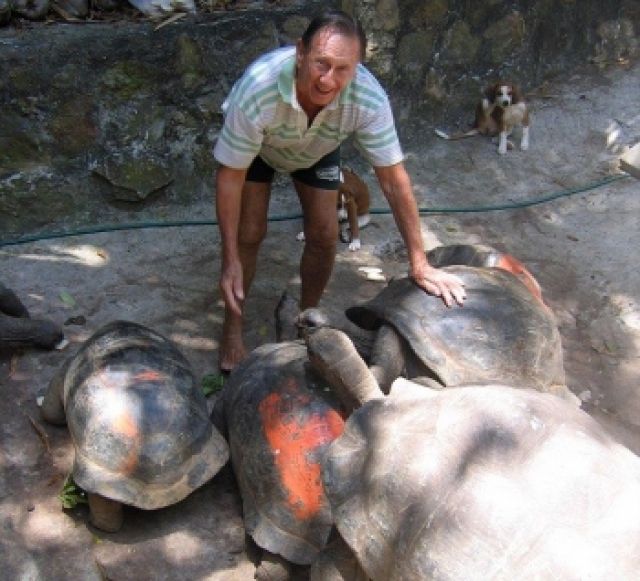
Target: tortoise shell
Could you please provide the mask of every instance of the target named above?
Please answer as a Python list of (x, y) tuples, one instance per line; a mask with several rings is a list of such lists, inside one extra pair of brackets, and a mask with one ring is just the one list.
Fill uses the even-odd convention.
[(395, 279), (368, 303), (347, 309), (346, 314), (354, 323), (368, 330), (375, 330), (384, 322), (390, 324), (405, 340), (421, 364), (445, 386), (456, 386), (471, 383), (498, 382), (519, 385), (533, 385), (543, 391), (551, 386), (565, 384), (560, 335), (552, 314), (512, 273), (496, 268), (451, 266), (444, 269), (462, 278), (467, 296), (463, 307), (447, 308), (439, 298), (426, 293), (409, 278)]
[(507, 386), (487, 385), (435, 390), (398, 378), (389, 397), (368, 402), (349, 417), (342, 435), (330, 446), (323, 468), (323, 479), (338, 530), (372, 580), (399, 581), (409, 579), (636, 579), (640, 566), (640, 458), (610, 438), (596, 421), (572, 404), (550, 394)]
[(75, 447), (73, 474), (75, 481), (85, 490), (141, 509), (155, 509), (178, 502), (215, 475), (228, 459), (228, 447), (209, 419), (206, 400), (186, 359), (168, 339), (137, 323), (116, 321), (105, 326), (88, 339), (62, 371), (62, 397), (67, 424)]
[(342, 432), (344, 421), (340, 407), (325, 382), (310, 366), (305, 345), (297, 341), (258, 346), (231, 374), (222, 396), (233, 468), (241, 491), (245, 527), (258, 546), (299, 565), (311, 564), (325, 544), (333, 524), (331, 512), (321, 481), (321, 460), (328, 445)]
[(437, 267), (459, 265), (500, 268), (509, 272), (517, 277), (539, 301), (543, 302), (541, 290), (539, 283), (520, 260), (509, 254), (501, 252), (488, 246), (476, 244), (461, 244), (457, 245), (445, 245), (437, 247), (428, 252), (427, 259), (432, 266)]

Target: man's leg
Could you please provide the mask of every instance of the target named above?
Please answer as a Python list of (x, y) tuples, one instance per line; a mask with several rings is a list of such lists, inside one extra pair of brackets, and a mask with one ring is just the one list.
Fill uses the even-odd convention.
[(300, 266), (301, 286), (300, 306), (301, 310), (317, 306), (324, 290), (330, 278), (335, 258), (338, 233), (337, 206), (337, 190), (326, 190), (304, 184), (297, 180), (293, 180), (303, 209), (304, 222), (305, 244)]
[[(245, 302), (256, 270), (257, 257), (260, 245), (266, 234), (267, 228), (267, 221), (271, 184), (247, 181), (243, 187), (242, 198), (242, 204), (238, 242), (240, 257), (243, 269), (243, 282)], [(225, 308), (225, 316), (221, 342), (219, 350), (219, 368), (223, 371), (232, 370), (246, 355), (246, 350), (243, 339), (243, 317), (234, 314)]]

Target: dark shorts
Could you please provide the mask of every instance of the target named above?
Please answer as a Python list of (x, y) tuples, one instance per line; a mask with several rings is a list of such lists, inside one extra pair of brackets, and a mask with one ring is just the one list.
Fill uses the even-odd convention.
[[(317, 188), (328, 190), (337, 190), (340, 184), (340, 147), (323, 157), (315, 164), (309, 168), (294, 171), (290, 175), (295, 179), (306, 185)], [(270, 183), (273, 179), (275, 172), (274, 168), (270, 166), (258, 155), (253, 161), (247, 171), (246, 180), (261, 183)]]

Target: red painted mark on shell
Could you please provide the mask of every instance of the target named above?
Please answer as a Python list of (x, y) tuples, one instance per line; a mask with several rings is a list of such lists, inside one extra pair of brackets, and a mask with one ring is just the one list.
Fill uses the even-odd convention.
[(299, 392), (294, 379), (285, 388), (285, 393), (272, 393), (260, 403), (259, 409), (263, 427), (268, 443), (274, 454), (274, 461), (279, 472), (282, 484), (288, 494), (287, 502), (295, 516), (300, 519), (309, 519), (318, 513), (325, 501), (325, 496), (321, 480), (321, 465), (312, 459), (312, 452), (321, 446), (330, 443), (340, 435), (344, 428), (344, 420), (335, 410), (328, 408), (322, 413), (316, 413), (309, 415), (304, 423), (298, 422), (292, 415), (292, 410), (301, 408), (309, 404), (311, 395)]
[(501, 255), (496, 266), (517, 276), (525, 285), (534, 297), (544, 304), (540, 287), (537, 281), (521, 262), (511, 255), (506, 254)]
[(158, 372), (159, 371), (149, 369), (138, 373), (131, 378), (135, 381), (147, 381), (151, 382), (156, 381), (161, 381), (166, 378), (165, 374)]

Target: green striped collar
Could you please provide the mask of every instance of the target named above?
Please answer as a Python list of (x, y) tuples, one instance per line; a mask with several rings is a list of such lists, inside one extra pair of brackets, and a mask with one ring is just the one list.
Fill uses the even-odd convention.
[(283, 101), (297, 108), (300, 108), (294, 95), (295, 83), (294, 74), (295, 76), (295, 50), (283, 65), (279, 74), (277, 82), (278, 89), (283, 99)]

